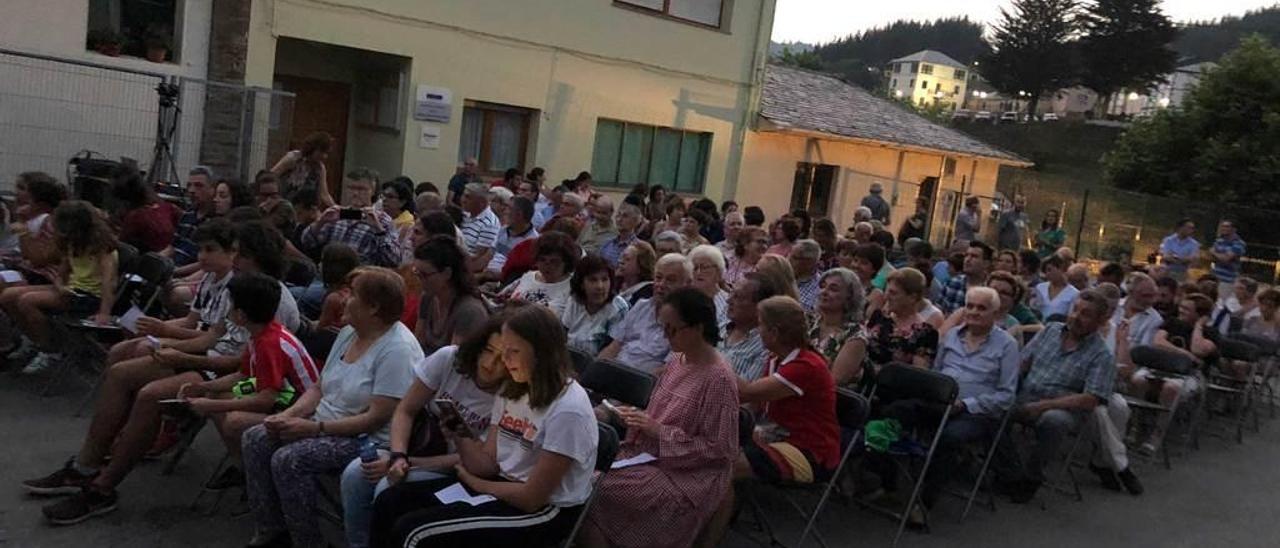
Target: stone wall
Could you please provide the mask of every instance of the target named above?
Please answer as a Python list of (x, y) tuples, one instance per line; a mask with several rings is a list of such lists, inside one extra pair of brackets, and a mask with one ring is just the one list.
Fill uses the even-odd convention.
[[(250, 175), (247, 161), (240, 162), (241, 155), (247, 155), (248, 147), (243, 143), (245, 110), (252, 102), (246, 100), (240, 89), (217, 86), (205, 86), (205, 104), (200, 156), (201, 163), (212, 167), (218, 176), (246, 180)], [(217, 0), (213, 5), (209, 50), (208, 80), (240, 85), (244, 83), (252, 0)]]

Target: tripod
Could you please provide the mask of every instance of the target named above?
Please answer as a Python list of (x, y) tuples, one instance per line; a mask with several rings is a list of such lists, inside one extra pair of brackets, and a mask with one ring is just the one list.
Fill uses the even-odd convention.
[[(176, 132), (181, 109), (178, 102), (179, 94), (179, 88), (176, 76), (171, 80), (165, 80), (156, 86), (156, 90), (158, 94), (159, 108), (157, 114), (157, 124), (155, 144), (151, 163), (147, 175), (147, 183), (153, 185), (159, 181), (163, 181), (170, 185), (180, 184), (175, 161), (172, 150), (172, 140)], [(167, 179), (161, 176), (162, 172), (167, 175)]]

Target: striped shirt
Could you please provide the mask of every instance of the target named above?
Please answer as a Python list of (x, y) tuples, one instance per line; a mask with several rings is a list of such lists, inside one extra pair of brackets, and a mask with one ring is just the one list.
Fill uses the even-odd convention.
[(278, 392), (287, 385), (293, 388), (299, 395), (319, 381), (320, 371), (300, 341), (277, 321), (271, 321), (263, 331), (253, 338), (244, 357), (241, 373), (247, 377), (256, 379), (258, 390), (270, 390)]
[(195, 231), (206, 218), (200, 216), (197, 208), (193, 206), (184, 211), (179, 219), (172, 243), (174, 250), (173, 259), (176, 266), (181, 267), (195, 262), (197, 258), (199, 247), (193, 240)]
[(814, 311), (817, 303), (820, 286), (820, 277), (817, 272), (807, 280), (798, 280), (796, 283), (797, 291), (802, 305), (806, 312), (810, 312)]
[(1099, 333), (1091, 334), (1070, 351), (1063, 349), (1063, 341), (1067, 335), (1066, 324), (1051, 322), (1021, 350), (1021, 359), (1031, 363), (1018, 395), (1019, 401), (1030, 402), (1045, 400), (1072, 394), (1088, 393), (1105, 402), (1113, 392), (1115, 378), (1115, 360)]
[(1217, 253), (1230, 253), (1234, 255), (1233, 259), (1226, 262), (1214, 261), (1212, 265), (1212, 273), (1220, 283), (1233, 283), (1238, 276), (1241, 266), (1241, 260), (1246, 252), (1245, 242), (1237, 236), (1233, 236), (1231, 239), (1219, 238), (1213, 243), (1213, 251)]
[(729, 335), (732, 325), (726, 325), (722, 331), (722, 336), (718, 348), (721, 354), (730, 365), (735, 373), (744, 380), (751, 381), (761, 378), (766, 362), (766, 354), (758, 328), (750, 330), (744, 339), (735, 343), (729, 342)]
[(235, 272), (229, 271), (218, 280), (213, 272), (205, 272), (198, 284), (195, 300), (190, 308), (194, 311), (198, 311), (200, 317), (196, 327), (203, 332), (221, 323), (225, 318), (230, 307), (230, 299), (226, 289)]
[(473, 255), (485, 249), (493, 248), (497, 241), (501, 224), (497, 215), (487, 206), (481, 213), (474, 215), (467, 213), (462, 225), (463, 238), (467, 253)]

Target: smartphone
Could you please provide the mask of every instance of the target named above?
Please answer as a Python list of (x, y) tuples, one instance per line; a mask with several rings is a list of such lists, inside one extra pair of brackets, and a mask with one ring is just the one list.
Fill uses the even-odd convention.
[(146, 338), (148, 342), (154, 350), (160, 350), (161, 346), (160, 340), (153, 336), (147, 334)]
[(359, 220), (363, 218), (363, 211), (358, 208), (342, 208), (339, 213), (339, 220)]
[(621, 410), (615, 405), (607, 399), (604, 399), (600, 401), (604, 406), (615, 414), (621, 417)]
[(453, 431), (463, 437), (474, 437), (474, 433), (470, 429), (466, 422), (464, 421), (455, 401), (445, 398), (438, 398), (434, 400), (437, 411), (437, 417), (442, 428)]

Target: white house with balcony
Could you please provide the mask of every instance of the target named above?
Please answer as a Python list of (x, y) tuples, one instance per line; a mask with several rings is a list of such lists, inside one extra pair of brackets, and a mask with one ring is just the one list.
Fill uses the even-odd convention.
[(946, 108), (954, 109), (965, 101), (970, 71), (964, 64), (940, 52), (932, 50), (923, 50), (891, 61), (886, 68), (886, 77), (890, 97), (910, 102), (915, 105), (924, 106), (942, 105)]
[(1130, 90), (1123, 90), (1114, 94), (1108, 106), (1108, 115), (1123, 116), (1149, 115), (1158, 110), (1168, 108), (1179, 108), (1192, 90), (1200, 81), (1206, 72), (1216, 67), (1216, 62), (1200, 62), (1179, 67), (1173, 72), (1165, 75), (1164, 81), (1153, 88), (1147, 93)]

